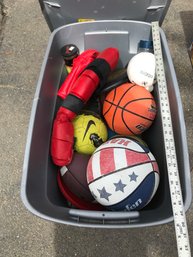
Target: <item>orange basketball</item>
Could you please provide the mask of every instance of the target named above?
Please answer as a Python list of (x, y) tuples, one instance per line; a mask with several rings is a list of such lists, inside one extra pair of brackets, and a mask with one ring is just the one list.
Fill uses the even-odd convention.
[(140, 134), (150, 127), (156, 115), (156, 104), (152, 94), (143, 87), (135, 84), (129, 83), (125, 83), (109, 92), (106, 97), (104, 101), (103, 108), (103, 114), (106, 121), (109, 127), (114, 131), (119, 134), (124, 135), (136, 135)]

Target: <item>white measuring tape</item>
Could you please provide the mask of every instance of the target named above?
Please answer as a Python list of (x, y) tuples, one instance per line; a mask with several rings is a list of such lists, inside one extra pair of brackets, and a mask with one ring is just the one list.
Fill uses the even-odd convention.
[(154, 53), (156, 60), (156, 71), (158, 88), (160, 104), (162, 122), (163, 126), (163, 132), (167, 165), (169, 182), (170, 191), (173, 213), (177, 244), (178, 252), (178, 257), (191, 257), (190, 245), (189, 240), (186, 218), (183, 203), (180, 181), (178, 170), (178, 168), (173, 131), (169, 101), (166, 81), (164, 67), (160, 37), (159, 26), (158, 22), (152, 22), (152, 33), (153, 41)]

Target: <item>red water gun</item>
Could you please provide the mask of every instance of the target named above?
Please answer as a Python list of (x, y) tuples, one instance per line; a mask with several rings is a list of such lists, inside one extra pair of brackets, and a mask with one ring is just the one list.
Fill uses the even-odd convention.
[(119, 58), (119, 53), (117, 48), (107, 48), (99, 54), (96, 59), (89, 64), (80, 75), (75, 82), (69, 93), (63, 101), (62, 105), (59, 109), (57, 113), (56, 117), (54, 121), (52, 134), (51, 141), (51, 154), (53, 162), (57, 165), (60, 166), (68, 165), (71, 162), (73, 154), (74, 134), (74, 130), (73, 126), (72, 121), (79, 112), (90, 98), (98, 86), (102, 87), (105, 83), (110, 72), (114, 70), (117, 65)]

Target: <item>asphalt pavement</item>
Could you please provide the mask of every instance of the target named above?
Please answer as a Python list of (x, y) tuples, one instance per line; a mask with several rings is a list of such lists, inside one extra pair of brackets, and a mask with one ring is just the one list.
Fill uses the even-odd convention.
[[(41, 66), (49, 38), (50, 32), (40, 9), (38, 1), (32, 0), (0, 0), (0, 121), (0, 158), (1, 162), (0, 169), (0, 257), (26, 256), (33, 257), (45, 256), (56, 257), (71, 257), (75, 256), (84, 257), (106, 256), (117, 257), (159, 257), (177, 257), (177, 252), (175, 235), (173, 223), (155, 227), (131, 229), (111, 229), (113, 230), (81, 228), (58, 224), (44, 220), (30, 213), (24, 206), (21, 200), (20, 193), (23, 161), (28, 127), (32, 103)], [(163, 23), (162, 27), (166, 35), (176, 73), (179, 85), (183, 106), (186, 125), (191, 170), (193, 170), (193, 78), (193, 71), (187, 50), (193, 39), (193, 0), (173, 0)], [(187, 218), (191, 247), (193, 253), (193, 205), (187, 212)]]

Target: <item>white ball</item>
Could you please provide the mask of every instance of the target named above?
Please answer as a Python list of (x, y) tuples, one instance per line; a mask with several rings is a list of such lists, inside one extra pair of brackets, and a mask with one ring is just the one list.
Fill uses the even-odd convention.
[(144, 87), (149, 91), (153, 91), (153, 87), (155, 76), (155, 69), (156, 65), (155, 62), (155, 58), (154, 54), (147, 52), (141, 52), (132, 57), (128, 64), (127, 71), (128, 77), (131, 82)]

